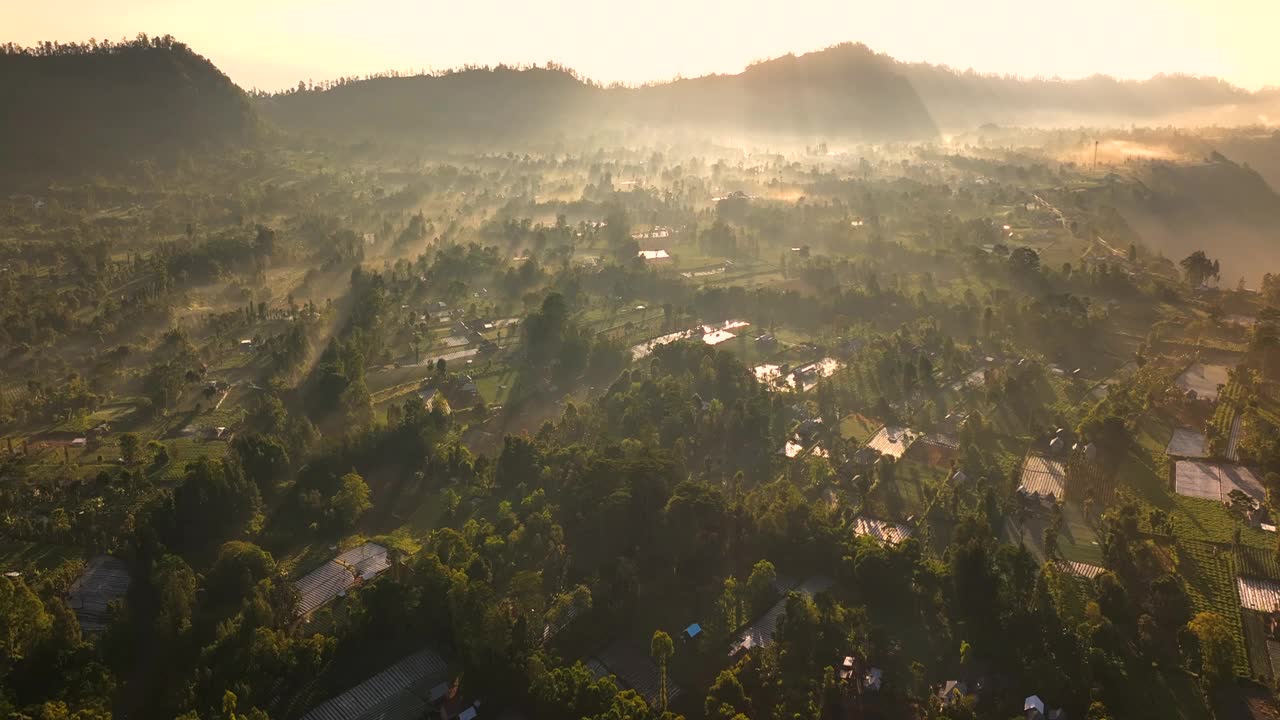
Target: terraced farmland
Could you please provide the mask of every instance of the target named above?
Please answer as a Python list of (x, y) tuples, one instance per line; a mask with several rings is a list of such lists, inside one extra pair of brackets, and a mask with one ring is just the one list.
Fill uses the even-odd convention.
[(1181, 540), (1178, 544), (1180, 574), (1185, 580), (1195, 610), (1212, 612), (1221, 616), (1230, 624), (1236, 641), (1236, 674), (1248, 676), (1250, 672), (1248, 652), (1242, 628), (1241, 614), (1231, 553), (1211, 543), (1193, 540)]

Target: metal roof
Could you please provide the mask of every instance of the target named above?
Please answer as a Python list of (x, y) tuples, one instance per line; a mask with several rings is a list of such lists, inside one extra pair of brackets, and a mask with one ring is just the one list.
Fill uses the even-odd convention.
[(1020, 490), (1041, 495), (1048, 494), (1059, 500), (1063, 499), (1065, 492), (1066, 468), (1065, 464), (1059, 460), (1048, 458), (1040, 455), (1030, 454), (1024, 460)]
[(84, 632), (94, 635), (105, 628), (110, 603), (124, 598), (130, 584), (130, 576), (127, 568), (123, 562), (110, 556), (98, 556), (90, 560), (85, 569), (68, 590), (68, 602), (78, 619)]
[(1063, 560), (1056, 563), (1059, 569), (1072, 575), (1089, 579), (1093, 579), (1106, 570), (1105, 568), (1087, 563)]
[(1273, 612), (1280, 608), (1280, 582), (1265, 579), (1237, 577), (1237, 586), (1241, 607), (1267, 613)]
[(430, 649), (423, 649), (403, 659), (347, 691), (319, 705), (303, 716), (303, 720), (417, 720), (427, 715), (430, 690), (434, 685), (447, 678), (447, 665), (441, 657)]
[[(757, 647), (767, 647), (773, 643), (779, 617), (785, 614), (786, 598), (784, 597), (772, 606), (768, 611), (740, 633), (731, 646), (729, 654), (731, 657), (741, 651)], [(812, 596), (829, 588), (833, 584), (829, 578), (818, 576), (806, 579), (796, 590), (806, 596)]]
[(304, 576), (294, 583), (299, 595), (298, 613), (304, 616), (343, 594), (359, 582), (371, 580), (389, 568), (390, 564), (386, 548), (373, 543), (366, 543), (345, 552)]
[(904, 525), (867, 517), (859, 516), (854, 519), (853, 529), (856, 536), (870, 536), (883, 543), (895, 545), (911, 537), (914, 531), (911, 527)]
[(914, 442), (922, 435), (918, 432), (906, 427), (884, 426), (866, 442), (866, 446), (882, 455), (887, 455), (900, 459)]
[[(597, 653), (587, 664), (599, 675), (597, 666), (602, 666), (615, 676), (625, 685), (644, 697), (651, 706), (660, 705), (660, 680), (659, 669), (647, 653), (642, 651), (636, 646), (625, 641), (616, 641)], [(672, 700), (681, 694), (682, 690), (674, 681), (667, 679), (667, 700)]]

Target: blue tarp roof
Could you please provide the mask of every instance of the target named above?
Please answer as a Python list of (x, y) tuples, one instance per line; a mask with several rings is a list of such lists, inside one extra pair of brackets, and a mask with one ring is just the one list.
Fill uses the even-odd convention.
[(699, 624), (695, 623), (686, 628), (685, 633), (690, 637), (695, 637), (701, 633), (701, 628)]

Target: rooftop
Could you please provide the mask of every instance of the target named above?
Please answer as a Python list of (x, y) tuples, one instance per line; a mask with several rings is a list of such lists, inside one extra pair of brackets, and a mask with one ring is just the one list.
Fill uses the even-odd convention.
[(359, 583), (371, 580), (391, 567), (386, 548), (374, 543), (366, 543), (343, 553), (304, 576), (294, 583), (299, 595), (298, 614), (305, 615), (325, 605)]
[(1237, 584), (1241, 607), (1262, 612), (1270, 613), (1280, 609), (1280, 582), (1270, 580), (1255, 578), (1237, 577)]
[[(659, 704), (660, 684), (659, 669), (647, 653), (635, 646), (624, 641), (616, 641), (598, 652), (585, 663), (598, 676), (613, 674), (626, 686), (643, 696), (650, 705), (655, 706)], [(668, 680), (667, 687), (667, 696), (669, 702), (681, 694), (682, 690), (675, 682)]]
[(1035, 454), (1029, 454), (1024, 460), (1020, 490), (1029, 494), (1043, 495), (1048, 494), (1058, 500), (1062, 500), (1065, 493), (1066, 467), (1062, 461)]
[[(729, 656), (756, 647), (767, 647), (773, 643), (779, 617), (785, 613), (786, 597), (777, 602), (763, 615), (740, 633), (731, 646)], [(829, 578), (815, 576), (804, 581), (796, 590), (805, 595), (812, 596), (829, 588), (833, 584)]]
[(110, 603), (123, 599), (130, 584), (130, 577), (127, 567), (122, 561), (110, 556), (97, 556), (89, 561), (84, 570), (68, 589), (68, 602), (80, 622), (83, 632), (95, 634), (105, 629)]
[(878, 519), (859, 516), (854, 519), (853, 527), (855, 535), (872, 537), (881, 542), (892, 545), (898, 544), (913, 536), (914, 530), (906, 525), (894, 523)]
[(900, 460), (907, 450), (922, 434), (909, 428), (894, 426), (884, 426), (873, 436), (867, 442), (865, 446), (876, 451), (882, 455), (888, 455)]
[(447, 679), (447, 665), (441, 657), (430, 649), (423, 649), (403, 659), (342, 694), (330, 699), (314, 708), (303, 716), (303, 720), (412, 720), (427, 716), (433, 687)]

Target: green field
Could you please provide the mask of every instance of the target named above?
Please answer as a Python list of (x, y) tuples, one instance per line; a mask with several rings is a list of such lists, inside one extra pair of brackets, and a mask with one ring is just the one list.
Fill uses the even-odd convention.
[(80, 557), (79, 551), (74, 548), (59, 545), (12, 540), (0, 539), (0, 572), (35, 570), (39, 571), (53, 569), (68, 560)]
[(1231, 554), (1212, 544), (1197, 540), (1184, 539), (1177, 542), (1177, 572), (1185, 580), (1188, 591), (1196, 610), (1216, 613), (1228, 621), (1232, 628), (1237, 650), (1235, 666), (1237, 674), (1246, 676), (1250, 675), (1248, 652), (1243, 633), (1240, 608)]
[(847, 416), (840, 421), (840, 435), (846, 439), (860, 444), (866, 442), (879, 428), (883, 424), (856, 413)]

